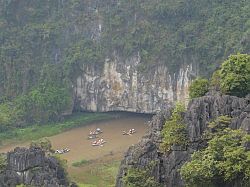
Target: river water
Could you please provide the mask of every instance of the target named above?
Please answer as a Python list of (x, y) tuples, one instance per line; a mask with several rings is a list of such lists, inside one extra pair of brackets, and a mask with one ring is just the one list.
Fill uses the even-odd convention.
[[(51, 140), (53, 149), (58, 149), (69, 148), (70, 152), (61, 155), (62, 158), (67, 159), (69, 164), (83, 159), (87, 160), (91, 160), (100, 159), (106, 155), (119, 154), (123, 154), (128, 148), (130, 146), (137, 143), (145, 133), (148, 127), (147, 122), (150, 120), (151, 116), (147, 115), (132, 114), (126, 113), (117, 113), (117, 118), (115, 119), (100, 121), (91, 123), (82, 127), (73, 129), (63, 133), (50, 137), (48, 138)], [(87, 138), (90, 130), (95, 130), (96, 128), (100, 128), (104, 132), (98, 136), (108, 142), (101, 147), (96, 147), (91, 145), (92, 140), (88, 140)], [(1, 148), (0, 152), (6, 152), (11, 150), (17, 146), (28, 146), (29, 142), (23, 144), (17, 145), (19, 144), (9, 145)], [(127, 131), (132, 128), (136, 129), (136, 133), (132, 135), (122, 135), (123, 130)]]

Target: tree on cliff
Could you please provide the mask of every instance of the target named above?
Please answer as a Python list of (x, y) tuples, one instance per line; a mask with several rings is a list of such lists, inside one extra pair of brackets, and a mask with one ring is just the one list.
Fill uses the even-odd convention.
[(7, 161), (6, 155), (2, 154), (0, 154), (0, 173), (5, 170), (5, 169), (7, 165), (6, 159)]
[(236, 55), (232, 55), (222, 64), (220, 72), (221, 79), (220, 82), (220, 86), (223, 93), (237, 96), (242, 97), (243, 97), (249, 93), (250, 93), (250, 55), (246, 54), (238, 54)]
[(183, 165), (181, 169), (181, 175), (184, 180), (188, 186), (210, 186), (222, 184), (227, 184), (235, 182), (239, 180), (244, 187), (244, 185), (249, 186), (250, 184), (250, 151), (245, 147), (246, 143), (250, 141), (250, 137), (247, 133), (242, 130), (233, 130), (227, 127), (231, 123), (228, 117), (224, 116), (219, 118), (213, 122), (209, 124), (209, 128), (210, 132), (209, 136), (204, 136), (209, 138), (208, 147), (203, 150), (197, 151), (193, 153), (191, 160)]
[(44, 152), (54, 152), (52, 149), (52, 145), (50, 140), (46, 138), (42, 138), (44, 139), (35, 140), (37, 141), (32, 141), (30, 145), (32, 147), (37, 147), (41, 148)]
[(191, 99), (203, 96), (208, 92), (209, 83), (207, 79), (199, 78), (197, 78), (197, 79), (193, 81), (189, 88), (189, 96)]
[(0, 173), (6, 168), (7, 164), (6, 159), (6, 155), (0, 154)]
[(156, 181), (154, 177), (151, 174), (152, 171), (155, 164), (155, 162), (150, 162), (146, 167), (142, 169), (138, 168), (129, 168), (126, 175), (123, 179), (124, 182), (126, 187), (161, 187), (162, 185)]
[(173, 111), (170, 119), (165, 122), (162, 132), (162, 142), (160, 146), (162, 152), (167, 152), (171, 150), (171, 145), (185, 146), (188, 144), (186, 128), (183, 118), (182, 114), (185, 110), (185, 108), (183, 104), (177, 103)]

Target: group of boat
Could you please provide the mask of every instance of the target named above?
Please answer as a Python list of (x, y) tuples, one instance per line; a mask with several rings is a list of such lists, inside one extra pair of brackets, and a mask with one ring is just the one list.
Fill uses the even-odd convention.
[(104, 143), (105, 145), (106, 141), (104, 139), (100, 139), (92, 142), (92, 146), (103, 146)]
[(87, 139), (94, 139), (98, 138), (98, 135), (104, 132), (99, 128), (95, 129), (97, 130), (91, 131), (90, 131)]
[[(95, 129), (97, 130), (91, 131), (90, 131), (87, 139), (92, 140), (90, 139), (95, 139), (99, 138), (98, 135), (99, 135), (104, 132), (99, 128)], [(107, 142), (102, 138), (97, 140), (96, 140), (92, 142), (92, 146), (103, 146), (104, 142), (105, 143)]]
[[(99, 128), (96, 128), (96, 130), (92, 131), (89, 132), (88, 138), (89, 140), (93, 139), (97, 139), (100, 134), (104, 132)], [(94, 146), (102, 146), (107, 142), (102, 138), (99, 139), (94, 141), (93, 141), (91, 145)], [(70, 149), (66, 148), (62, 148), (64, 149), (59, 149), (55, 150), (55, 153), (58, 154), (62, 154), (66, 153), (70, 151)], [(127, 131), (123, 131), (122, 134), (125, 135), (131, 135), (137, 132), (136, 131), (135, 129), (130, 129)]]
[[(98, 135), (99, 135), (104, 132), (99, 128), (95, 129), (97, 130), (91, 131), (90, 131), (87, 139), (89, 139), (90, 140), (99, 138)], [(102, 138), (99, 139), (92, 142), (92, 146), (103, 146), (104, 143), (105, 145), (106, 141)], [(123, 131), (122, 134), (125, 135), (131, 135), (137, 132), (136, 131), (135, 129), (130, 129), (127, 131)]]
[(122, 135), (123, 134), (124, 135), (131, 135), (137, 132), (136, 131), (135, 129), (129, 129), (129, 131), (123, 131)]

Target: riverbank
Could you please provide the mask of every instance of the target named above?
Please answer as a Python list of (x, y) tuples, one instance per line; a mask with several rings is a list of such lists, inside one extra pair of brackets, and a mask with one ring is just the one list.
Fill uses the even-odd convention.
[(122, 157), (121, 155), (111, 155), (107, 156), (102, 158), (103, 159), (93, 161), (73, 170), (71, 168), (70, 177), (71, 179), (77, 183), (78, 183), (79, 187), (104, 187), (102, 186), (109, 187), (114, 187), (116, 178)]
[(6, 145), (11, 144), (15, 144), (13, 143), (18, 142), (19, 143), (28, 141), (37, 140), (44, 137), (49, 137), (69, 130), (75, 128), (83, 126), (90, 123), (105, 120), (116, 118), (117, 116), (111, 113), (77, 113), (75, 114), (70, 116), (65, 119), (64, 121), (56, 123), (52, 123), (43, 125), (33, 125), (25, 128), (19, 129), (13, 129), (9, 131), (0, 133), (0, 147)]
[[(55, 135), (48, 137), (52, 144), (53, 150), (67, 148), (71, 150), (64, 154), (60, 154), (60, 158), (67, 160), (67, 170), (71, 179), (85, 187), (93, 187), (114, 186), (115, 182), (115, 178), (119, 167), (120, 162), (123, 157), (124, 152), (132, 145), (138, 143), (147, 130), (148, 128), (148, 122), (151, 118), (151, 116), (147, 115), (131, 113), (123, 113), (117, 112), (115, 113), (104, 113), (106, 116), (95, 116), (95, 114), (91, 113), (92, 116), (86, 116), (90, 119), (95, 119), (94, 121), (83, 124), (82, 123), (77, 127), (78, 122), (73, 125), (58, 125), (60, 126), (64, 126), (64, 132), (58, 133)], [(97, 128), (100, 128), (104, 132), (99, 135), (99, 139), (103, 138), (107, 142), (102, 146), (92, 146), (91, 142), (94, 141), (87, 138), (90, 130), (92, 131)], [(0, 152), (7, 152), (13, 150), (16, 146), (23, 147), (28, 146), (31, 141), (26, 139), (25, 143), (18, 142), (8, 145), (0, 147)], [(122, 131), (127, 131), (132, 128), (136, 129), (136, 133), (132, 135), (123, 135)], [(32, 135), (32, 131), (24, 134), (30, 134), (29, 140), (33, 136), (35, 139), (39, 136)], [(71, 119), (69, 123), (79, 121), (74, 118), (75, 120)], [(53, 128), (49, 127), (49, 131), (53, 132)], [(65, 130), (65, 126), (70, 128), (70, 130)], [(42, 136), (41, 131), (38, 131), (39, 135)], [(77, 167), (74, 167), (76, 162)]]

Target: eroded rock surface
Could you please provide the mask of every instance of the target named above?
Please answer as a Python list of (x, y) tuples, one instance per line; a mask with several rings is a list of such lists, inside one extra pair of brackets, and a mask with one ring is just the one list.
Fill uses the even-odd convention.
[[(184, 118), (187, 125), (188, 135), (190, 142), (189, 146), (185, 148), (177, 146), (172, 146), (172, 151), (167, 154), (160, 153), (159, 148), (161, 140), (161, 131), (166, 120), (170, 117), (170, 113), (166, 111), (154, 116), (151, 122), (149, 131), (137, 145), (130, 147), (121, 163), (120, 170), (118, 174), (116, 186), (120, 187), (124, 186), (122, 179), (129, 167), (134, 166), (138, 168), (142, 168), (154, 161), (155, 165), (152, 171), (152, 176), (154, 176), (156, 180), (165, 186), (172, 187), (185, 186), (178, 171), (181, 167), (190, 157), (193, 152), (204, 146), (204, 142), (200, 140), (202, 134), (207, 127), (208, 123), (219, 116), (224, 115), (231, 116), (233, 119), (230, 127), (234, 129), (242, 128), (249, 133), (250, 131), (250, 95), (245, 98), (240, 98), (232, 96), (222, 95), (217, 94), (212, 96), (210, 95), (195, 99), (190, 102), (187, 108), (187, 112), (184, 114)], [(250, 147), (248, 144), (246, 147)]]
[(120, 58), (116, 55), (111, 59), (106, 59), (102, 68), (97, 66), (84, 64), (82, 68), (82, 73), (78, 78), (74, 88), (75, 94), (75, 103), (81, 110), (88, 111), (97, 111), (101, 112), (112, 111), (127, 111), (143, 113), (154, 113), (168, 108), (171, 103), (177, 100), (185, 102), (188, 97), (188, 87), (191, 81), (192, 65), (187, 65), (182, 67), (174, 73), (164, 65), (158, 65), (148, 68), (148, 70), (143, 70), (143, 65), (140, 58), (140, 54), (137, 55), (125, 60)]
[(66, 174), (64, 170), (60, 165), (57, 159), (50, 157), (45, 156), (44, 151), (39, 148), (33, 147), (28, 149), (26, 148), (15, 148), (15, 150), (11, 152), (7, 153), (7, 167), (5, 171), (0, 174), (0, 187), (14, 187), (19, 184), (22, 184), (34, 186), (55, 187), (64, 187), (69, 186), (67, 179)]

